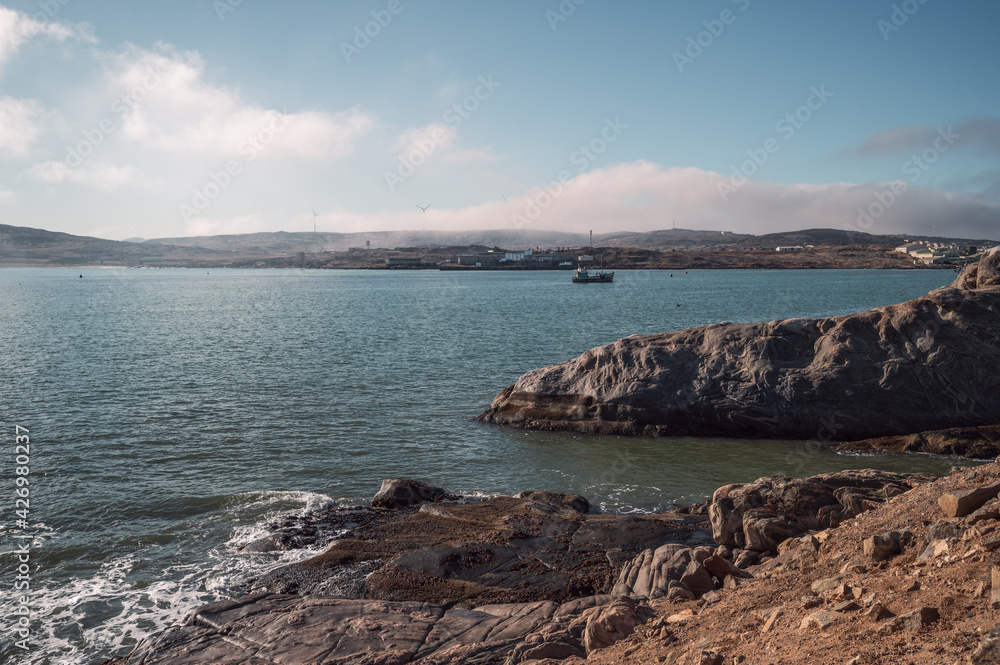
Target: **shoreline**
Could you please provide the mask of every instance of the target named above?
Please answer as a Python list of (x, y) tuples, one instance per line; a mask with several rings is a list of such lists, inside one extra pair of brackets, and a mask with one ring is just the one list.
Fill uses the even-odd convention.
[[(968, 539), (970, 556), (948, 557), (941, 525), (969, 522), (1000, 525), (1000, 461), (939, 477), (866, 471), (825, 474), (804, 479), (775, 476), (718, 488), (709, 502), (644, 517), (592, 515), (584, 497), (535, 491), (465, 503), (441, 489), (415, 481), (387, 480), (370, 507), (331, 509), (305, 520), (355, 524), (320, 556), (266, 575), (242, 597), (197, 608), (180, 624), (141, 642), (129, 656), (105, 661), (105, 665), (227, 663), (311, 662), (319, 652), (341, 664), (412, 663), (456, 664), (470, 662), (501, 663), (548, 658), (568, 665), (618, 662), (633, 655), (642, 657), (631, 662), (693, 662), (734, 663), (784, 634), (782, 663), (848, 662), (839, 651), (836, 660), (814, 660), (807, 647), (817, 636), (860, 634), (861, 640), (846, 638), (851, 649), (880, 650), (900, 632), (920, 631), (928, 648), (949, 644), (954, 625), (981, 625), (991, 617), (988, 610), (954, 612), (947, 603), (933, 603), (935, 615), (907, 624), (914, 588), (932, 600), (968, 569), (982, 570), (988, 546), (983, 535)], [(897, 523), (927, 511), (925, 505), (964, 487), (979, 487), (977, 499), (943, 522), (909, 525), (906, 538), (888, 549), (869, 549), (868, 542), (886, 522)], [(941, 572), (897, 598), (893, 575), (899, 565), (925, 567), (935, 563)], [(782, 607), (748, 624), (721, 620), (727, 612)], [(693, 649), (711, 651), (723, 660), (661, 660), (671, 652), (675, 659)], [(763, 501), (779, 501), (769, 513), (753, 507)], [(258, 547), (281, 547), (282, 539), (270, 537)], [(427, 626), (414, 635), (405, 626), (415, 622)], [(301, 614), (313, 618), (297, 624), (285, 618)], [(798, 601), (802, 584), (813, 589)]]

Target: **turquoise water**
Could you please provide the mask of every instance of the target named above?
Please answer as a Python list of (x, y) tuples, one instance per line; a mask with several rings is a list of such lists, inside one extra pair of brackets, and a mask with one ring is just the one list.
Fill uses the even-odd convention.
[[(862, 466), (944, 472), (953, 460), (841, 457), (801, 442), (687, 439), (645, 440), (506, 430), (471, 420), (524, 371), (567, 359), (630, 334), (659, 332), (708, 323), (843, 314), (913, 298), (954, 279), (949, 271), (617, 271), (612, 285), (572, 285), (566, 272), (537, 272), (134, 270), (88, 269), (0, 269), (0, 331), (4, 468), (0, 480), (6, 501), (0, 578), (5, 586), (16, 576), (15, 537), (31, 535), (31, 650), (26, 656), (0, 639), (0, 660), (37, 663), (95, 662), (128, 652), (135, 640), (168, 624), (196, 605), (240, 592), (251, 576), (315, 552), (258, 555), (240, 554), (237, 547), (265, 534), (274, 515), (369, 499), (384, 477), (416, 476), (460, 493), (495, 494), (534, 488), (581, 493), (605, 511), (647, 511), (704, 498), (717, 486), (779, 472), (800, 475)], [(14, 425), (30, 428), (30, 516), (25, 531), (14, 524)]]

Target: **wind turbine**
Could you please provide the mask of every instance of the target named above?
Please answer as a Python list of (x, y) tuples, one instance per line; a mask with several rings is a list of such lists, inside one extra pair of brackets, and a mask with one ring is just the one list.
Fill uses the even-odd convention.
[(314, 228), (314, 233), (318, 232), (317, 231), (317, 220), (318, 214), (312, 206), (311, 209), (313, 214)]
[(427, 206), (421, 206), (417, 205), (415, 206), (421, 209), (424, 214), (428, 208), (431, 207), (432, 204), (428, 204)]

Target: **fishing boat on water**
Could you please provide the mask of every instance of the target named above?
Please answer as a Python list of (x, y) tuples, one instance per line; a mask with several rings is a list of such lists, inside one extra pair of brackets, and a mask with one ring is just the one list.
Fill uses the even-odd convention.
[[(579, 264), (572, 279), (572, 283), (612, 283), (614, 276), (614, 272), (604, 272), (602, 263), (602, 269), (591, 273), (587, 268)], [(593, 252), (593, 232), (590, 230), (590, 251)], [(580, 257), (590, 260), (590, 256), (586, 257)]]
[(577, 269), (572, 279), (572, 283), (608, 283), (613, 282), (614, 272), (610, 272), (598, 271), (591, 274), (587, 268), (580, 266)]

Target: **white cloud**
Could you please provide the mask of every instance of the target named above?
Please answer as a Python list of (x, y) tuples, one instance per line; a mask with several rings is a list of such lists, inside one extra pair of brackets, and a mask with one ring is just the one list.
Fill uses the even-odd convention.
[(0, 66), (16, 54), (29, 39), (40, 36), (46, 37), (60, 42), (71, 38), (75, 38), (90, 42), (96, 42), (91, 33), (90, 26), (86, 24), (70, 25), (54, 22), (39, 22), (25, 14), (0, 5)]
[(204, 217), (193, 217), (185, 223), (184, 232), (185, 236), (222, 235), (274, 231), (267, 224), (260, 215), (246, 215), (223, 220)]
[(104, 192), (111, 192), (139, 181), (139, 173), (131, 166), (118, 166), (111, 164), (99, 162), (87, 162), (75, 168), (71, 168), (62, 162), (50, 161), (35, 165), (28, 171), (29, 175), (44, 183), (52, 185), (66, 183), (80, 184)]
[(181, 51), (161, 43), (154, 52), (130, 45), (125, 52), (107, 57), (105, 76), (116, 100), (115, 107), (123, 119), (123, 134), (127, 139), (145, 146), (177, 153), (214, 154), (229, 158), (288, 154), (311, 159), (336, 159), (351, 154), (356, 140), (374, 124), (372, 118), (355, 108), (336, 113), (309, 111), (290, 113), (245, 103), (236, 91), (206, 81), (205, 63), (197, 52)]
[(421, 127), (407, 130), (398, 137), (394, 145), (399, 157), (412, 162), (414, 155), (420, 155), (424, 158), (450, 150), (454, 146), (458, 131), (452, 126), (442, 123), (434, 123)]
[(52, 114), (37, 100), (29, 99), (19, 99), (5, 96), (0, 98), (0, 157), (22, 157), (28, 154), (30, 150), (43, 133), (45, 124)]
[(802, 184), (782, 185), (750, 181), (723, 202), (716, 185), (727, 176), (695, 168), (670, 168), (642, 160), (582, 173), (561, 184), (554, 181), (508, 199), (451, 210), (438, 205), (426, 212), (394, 211), (369, 215), (335, 214), (325, 216), (323, 221), (342, 231), (434, 228), (439, 230), (519, 228), (546, 230), (592, 229), (596, 232), (645, 231), (669, 228), (674, 218), (679, 228), (731, 231), (756, 234), (812, 228), (834, 228), (849, 233), (899, 234), (914, 233), (985, 238), (997, 237), (996, 220), (1000, 215), (1000, 206), (966, 196), (934, 189), (911, 187), (876, 215), (863, 219), (859, 211), (878, 211), (879, 195), (885, 200), (892, 187), (887, 183), (839, 183), (820, 185)]

